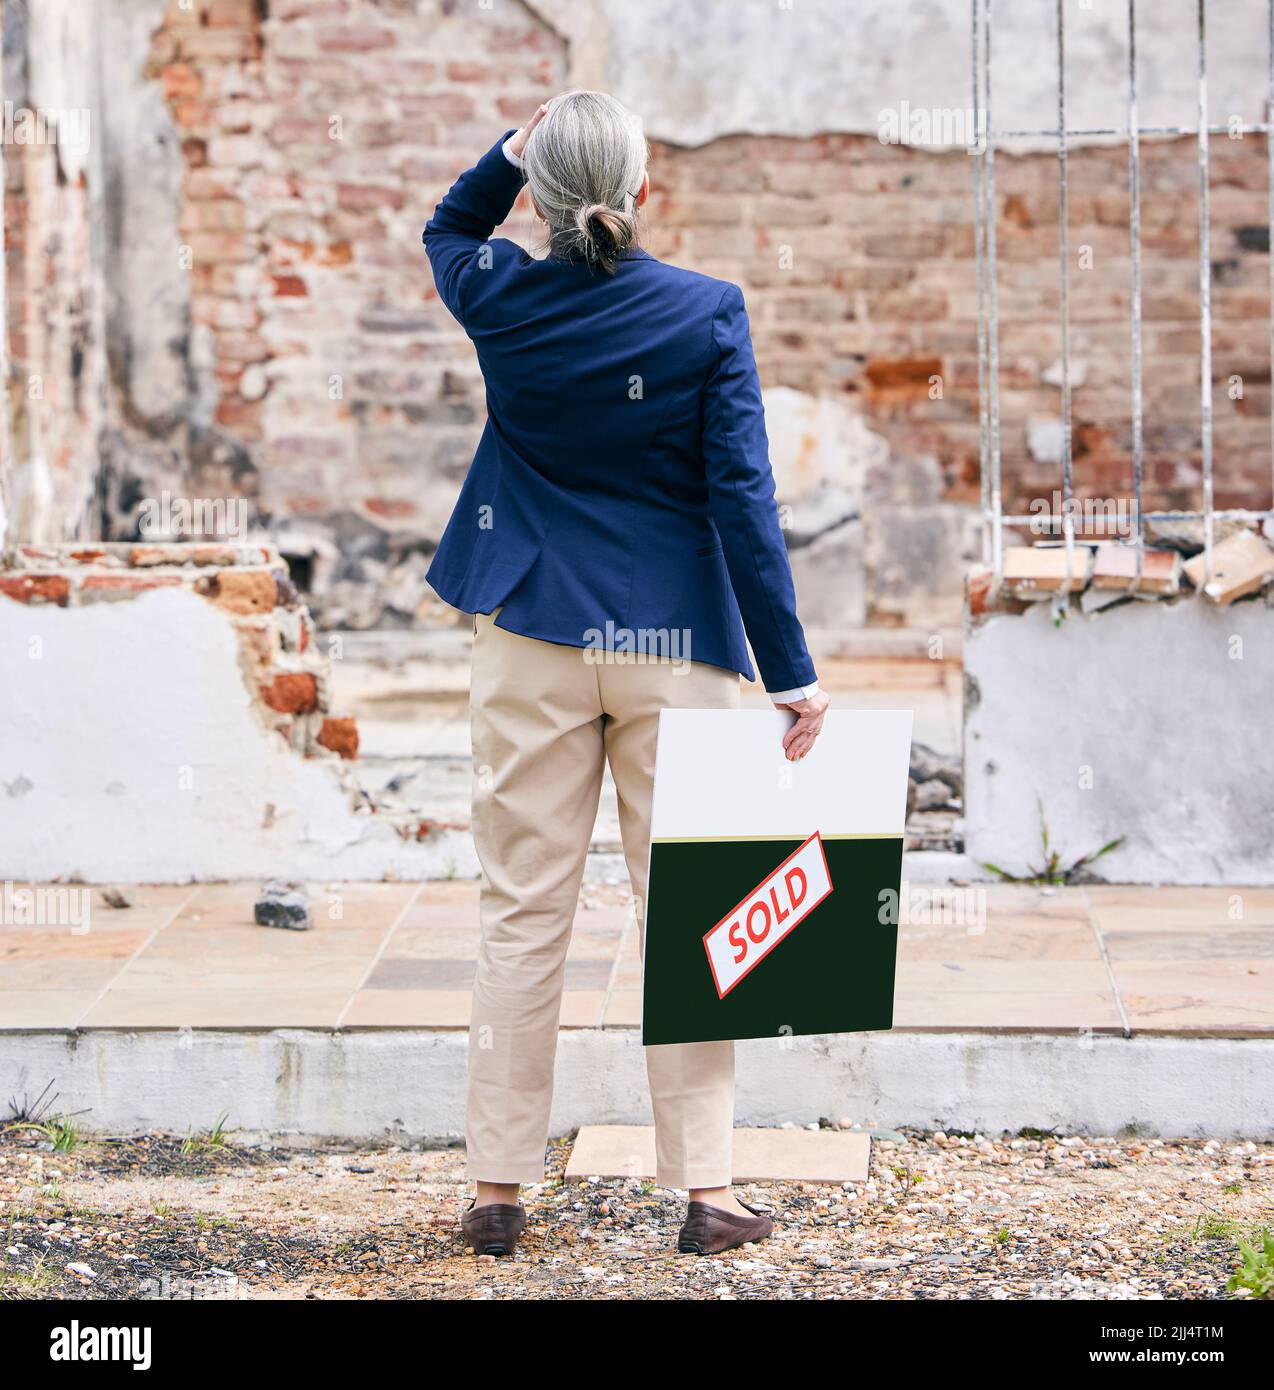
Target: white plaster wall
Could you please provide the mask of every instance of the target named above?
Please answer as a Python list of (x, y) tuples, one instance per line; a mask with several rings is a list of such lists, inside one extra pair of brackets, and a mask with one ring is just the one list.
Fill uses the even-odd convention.
[(355, 811), (335, 760), (306, 760), (288, 749), (257, 715), (239, 667), (237, 636), (226, 614), (190, 591), (162, 588), (129, 600), (78, 607), (30, 606), (0, 599), (0, 881), (78, 876), (89, 882), (134, 881), (175, 882), (282, 875), (307, 878), (378, 879), (387, 874), (421, 878), (477, 872), (467, 835), (422, 845), (402, 840), (385, 820)]
[[(914, 107), (964, 109), (971, 105), (971, 4), (966, 0), (751, 0), (528, 0), (529, 6), (570, 42), (570, 85), (608, 89), (644, 118), (650, 136), (691, 146), (737, 132), (802, 136), (839, 131), (876, 133), (881, 110), (906, 100)], [(993, 113), (997, 127), (1056, 127), (1056, 0), (999, 0), (993, 7)], [(1092, 0), (1091, 7), (1066, 4), (1068, 124), (1085, 127), (1117, 125), (1126, 119), (1127, 55), (1125, 0)], [(1148, 125), (1186, 124), (1195, 120), (1196, 0), (1143, 0), (1139, 10), (1140, 121)], [(1265, 0), (1228, 0), (1209, 6), (1209, 96), (1213, 121), (1263, 119), (1267, 92), (1267, 14)]]
[(1223, 610), (1193, 596), (1174, 603), (1133, 603), (1086, 616), (1074, 612), (1057, 628), (1045, 602), (1021, 616), (997, 615), (965, 633), (965, 848), (970, 857), (1018, 873), (1041, 863), (1040, 806), (1052, 841), (1066, 864), (1122, 835), (1127, 843), (1094, 865), (1096, 873), (1112, 882), (1274, 884), (1274, 756), (1271, 739), (1274, 704), (1274, 611), (1257, 600)]

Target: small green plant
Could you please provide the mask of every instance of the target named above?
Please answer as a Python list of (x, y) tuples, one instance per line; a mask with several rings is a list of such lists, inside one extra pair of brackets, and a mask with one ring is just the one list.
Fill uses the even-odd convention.
[(1214, 1212), (1207, 1212), (1197, 1218), (1192, 1236), (1194, 1240), (1205, 1239), (1214, 1240), (1233, 1239), (1238, 1235), (1240, 1228), (1232, 1220)]
[(73, 1119), (87, 1111), (51, 1113), (60, 1093), (50, 1093), (54, 1084), (52, 1079), (33, 1100), (28, 1092), (10, 1097), (9, 1112), (4, 1128), (5, 1132), (25, 1131), (40, 1133), (50, 1142), (55, 1152), (70, 1153), (77, 1147), (80, 1135)]
[(1049, 831), (1041, 803), (1039, 807), (1043, 861), (1039, 868), (1029, 868), (1022, 874), (1014, 874), (992, 863), (983, 862), (981, 866), (1007, 882), (1046, 886), (1065, 886), (1071, 883), (1079, 872), (1122, 845), (1126, 837), (1119, 837), (1108, 842), (1095, 851), (1080, 857), (1068, 866), (1063, 866), (1061, 853), (1051, 846)]
[(161, 1220), (168, 1220), (172, 1213), (172, 1206), (166, 1202), (157, 1202), (153, 1209), (155, 1216)]
[(1243, 1184), (1240, 1182), (1236, 1182), (1225, 1185), (1221, 1191), (1226, 1195), (1240, 1195), (1243, 1190)]
[(995, 1242), (1001, 1245), (1005, 1245), (1009, 1243), (1011, 1239), (1011, 1233), (1005, 1228), (1001, 1228), (996, 1234), (994, 1238)]
[(36, 1297), (53, 1286), (56, 1281), (54, 1270), (47, 1265), (47, 1256), (41, 1255), (34, 1260), (32, 1271), (28, 1272), (17, 1270), (0, 1270), (0, 1302), (13, 1298)]
[(896, 1165), (891, 1168), (891, 1172), (902, 1188), (902, 1200), (906, 1199), (914, 1186), (919, 1186), (924, 1180), (924, 1175), (918, 1172), (910, 1170), (903, 1165)]
[(212, 1127), (206, 1134), (196, 1135), (190, 1129), (182, 1145), (182, 1155), (188, 1157), (209, 1149), (227, 1148), (229, 1131), (226, 1127), (228, 1112), (224, 1110), (217, 1115)]
[(1240, 1238), (1238, 1244), (1242, 1263), (1239, 1270), (1232, 1276), (1227, 1285), (1229, 1291), (1247, 1290), (1251, 1297), (1263, 1300), (1274, 1300), (1274, 1236), (1269, 1229), (1262, 1228), (1255, 1232), (1251, 1243)]
[(53, 1144), (55, 1152), (66, 1153), (73, 1152), (79, 1143), (78, 1131), (71, 1116), (61, 1115), (43, 1125), (44, 1131)]
[(10, 1124), (5, 1127), (7, 1131), (28, 1131), (42, 1134), (52, 1146), (55, 1152), (72, 1153), (79, 1144), (79, 1134), (72, 1115), (60, 1115), (52, 1119), (39, 1122), (24, 1121)]

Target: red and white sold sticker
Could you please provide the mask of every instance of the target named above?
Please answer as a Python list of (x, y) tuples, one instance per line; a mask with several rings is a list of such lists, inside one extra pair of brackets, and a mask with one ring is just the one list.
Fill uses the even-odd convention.
[(820, 835), (817, 830), (707, 933), (703, 939), (718, 994), (721, 999), (830, 894), (833, 888)]

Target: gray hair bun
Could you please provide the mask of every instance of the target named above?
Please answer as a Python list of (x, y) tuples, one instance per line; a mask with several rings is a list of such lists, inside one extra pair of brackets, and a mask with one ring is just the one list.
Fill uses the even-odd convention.
[(625, 254), (637, 241), (637, 198), (645, 173), (649, 150), (638, 119), (611, 96), (600, 92), (578, 91), (557, 98), (530, 135), (523, 156), (527, 177), (537, 208), (548, 224), (550, 254), (584, 260), (594, 268), (612, 275)]

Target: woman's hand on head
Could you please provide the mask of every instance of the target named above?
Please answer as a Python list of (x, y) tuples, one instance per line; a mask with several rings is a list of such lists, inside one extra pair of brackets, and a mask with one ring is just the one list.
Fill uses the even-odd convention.
[(533, 116), (524, 126), (518, 129), (508, 142), (508, 147), (513, 154), (521, 158), (525, 150), (527, 141), (531, 133), (547, 113), (549, 109), (549, 102), (539, 106)]
[(786, 758), (791, 761), (798, 761), (809, 753), (822, 729), (824, 718), (830, 703), (829, 697), (821, 689), (808, 698), (780, 705), (776, 707), (797, 713), (797, 722), (784, 734), (783, 747)]

